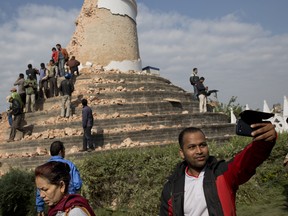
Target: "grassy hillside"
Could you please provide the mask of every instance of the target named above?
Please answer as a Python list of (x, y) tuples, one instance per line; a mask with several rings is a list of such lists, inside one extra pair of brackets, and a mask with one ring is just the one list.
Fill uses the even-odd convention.
[[(86, 159), (82, 161), (77, 161), (77, 165), (83, 180), (82, 194), (89, 199), (98, 216), (147, 216), (152, 216), (157, 215), (160, 203), (160, 196), (163, 185), (175, 166), (180, 160), (178, 153), (178, 144), (172, 144), (170, 145), (132, 149), (128, 149), (100, 152), (97, 154), (88, 155)], [(285, 156), (288, 150), (287, 140), (287, 134), (281, 134), (268, 160), (263, 163), (257, 170), (257, 174), (241, 187), (237, 194), (237, 216), (244, 216), (259, 215), (264, 216), (280, 216), (288, 215), (288, 174), (284, 169), (282, 164)], [(25, 172), (18, 170), (14, 170), (0, 178), (1, 197), (0, 202), (0, 215), (16, 215), (14, 216), (34, 215), (35, 193), (34, 177), (32, 172)], [(211, 155), (214, 155), (220, 159), (228, 159), (232, 157), (246, 145), (252, 138), (236, 137), (224, 145), (209, 144)], [(20, 203), (18, 200), (24, 200)]]

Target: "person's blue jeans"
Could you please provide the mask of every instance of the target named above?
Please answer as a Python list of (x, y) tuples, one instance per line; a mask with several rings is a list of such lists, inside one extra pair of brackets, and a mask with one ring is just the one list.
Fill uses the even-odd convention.
[(65, 59), (63, 58), (64, 59), (59, 59), (59, 63), (58, 61), (59, 65), (58, 66), (59, 70), (59, 74), (61, 77), (65, 75)]
[(9, 113), (8, 116), (8, 122), (11, 128), (13, 122), (13, 118), (12, 113)]

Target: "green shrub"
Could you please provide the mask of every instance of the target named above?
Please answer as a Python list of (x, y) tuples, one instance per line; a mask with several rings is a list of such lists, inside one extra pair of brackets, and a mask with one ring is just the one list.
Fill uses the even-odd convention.
[(128, 149), (106, 152), (101, 153), (85, 160), (79, 168), (84, 181), (86, 185), (83, 192), (85, 194), (89, 193), (89, 199), (96, 207), (129, 212), (129, 215), (155, 215), (155, 212), (159, 205), (160, 195), (159, 193), (164, 183), (166, 178), (171, 172), (179, 159), (177, 152), (178, 148), (175, 144), (162, 147), (156, 147), (132, 149)]
[[(31, 173), (19, 170), (11, 170), (10, 172), (0, 178), (0, 211), (2, 216), (7, 215), (20, 216), (31, 215), (30, 211), (33, 212), (35, 200), (35, 188), (34, 177), (33, 173)], [(32, 203), (33, 200), (33, 205)]]

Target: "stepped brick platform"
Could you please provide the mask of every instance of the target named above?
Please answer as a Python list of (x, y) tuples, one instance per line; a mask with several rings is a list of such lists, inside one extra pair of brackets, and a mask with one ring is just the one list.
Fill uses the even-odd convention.
[[(67, 152), (67, 158), (74, 159), (105, 150), (156, 145), (162, 145), (170, 143), (176, 143), (179, 132), (185, 127), (194, 126), (202, 128), (206, 134), (208, 139), (221, 143), (234, 135), (235, 125), (229, 123), (226, 115), (219, 113), (199, 113), (198, 102), (191, 99), (193, 95), (174, 85), (168, 80), (158, 76), (131, 71), (125, 73), (118, 71), (104, 71), (98, 68), (83, 68), (75, 83), (75, 90), (72, 97), (72, 110), (73, 114), (69, 119), (60, 117), (61, 96), (56, 97), (37, 102), (37, 112), (25, 114), (26, 126), (34, 130), (32, 134), (21, 139), (22, 134), (17, 132), (18, 141), (7, 143), (10, 131), (6, 118), (2, 120), (0, 132), (0, 162), (11, 167), (33, 168), (49, 159), (48, 151), (51, 143), (56, 140), (64, 141)], [(95, 118), (95, 124), (93, 131), (94, 143), (96, 148), (95, 152), (85, 153), (79, 153), (78, 150), (82, 148), (81, 99), (86, 98)]]

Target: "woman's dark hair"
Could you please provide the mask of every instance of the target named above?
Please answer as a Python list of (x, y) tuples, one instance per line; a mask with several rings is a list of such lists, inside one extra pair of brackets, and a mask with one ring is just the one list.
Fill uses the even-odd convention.
[(68, 191), (69, 184), (70, 180), (70, 176), (69, 171), (70, 173), (70, 168), (68, 164), (60, 162), (55, 161), (51, 161), (39, 166), (35, 169), (35, 177), (41, 177), (47, 179), (50, 184), (56, 185), (60, 186), (60, 182), (63, 181), (65, 185), (65, 193), (69, 192)]
[(193, 133), (200, 132), (205, 136), (204, 132), (199, 128), (193, 127), (188, 127), (181, 131), (178, 137), (178, 141), (181, 149), (183, 149), (183, 138), (186, 133)]

